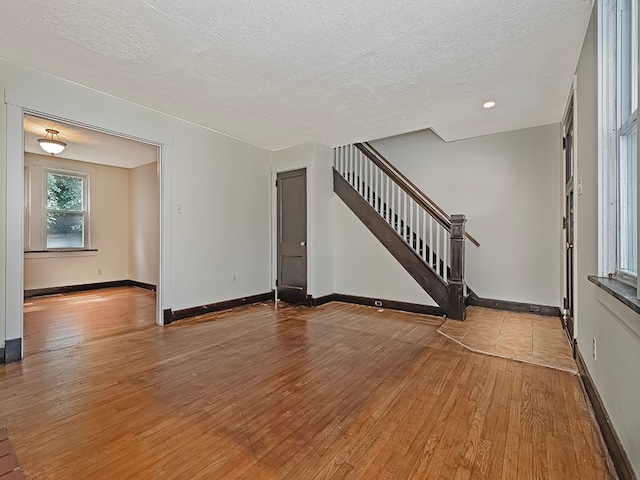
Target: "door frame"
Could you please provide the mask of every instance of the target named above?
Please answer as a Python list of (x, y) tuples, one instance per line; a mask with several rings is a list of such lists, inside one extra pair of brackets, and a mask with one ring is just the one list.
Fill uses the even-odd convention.
[[(571, 188), (573, 192), (573, 218), (574, 222), (572, 256), (572, 274), (573, 280), (572, 296), (573, 302), (572, 317), (573, 334), (571, 338), (569, 331), (565, 329), (574, 349), (577, 336), (578, 322), (577, 281), (578, 277), (577, 254), (579, 241), (578, 236), (578, 231), (576, 227), (579, 209), (578, 204), (578, 198), (581, 194), (578, 188), (578, 183), (580, 178), (577, 159), (578, 149), (576, 140), (577, 124), (577, 88), (578, 82), (577, 75), (574, 74), (570, 93), (563, 111), (561, 126), (561, 137), (565, 136), (566, 128), (570, 119), (572, 124), (572, 151), (573, 173)], [(561, 245), (562, 259), (561, 263), (562, 279), (562, 311), (565, 315), (564, 299), (569, 298), (567, 289), (568, 279), (566, 256), (566, 232), (564, 227), (561, 232)], [(566, 172), (566, 162), (565, 151), (561, 148), (561, 177), (562, 181), (561, 218), (565, 218), (566, 212), (567, 187)], [(567, 229), (569, 226), (567, 217)]]
[(18, 92), (6, 89), (4, 93), (6, 108), (6, 134), (7, 150), (6, 173), (6, 224), (5, 315), (5, 342), (20, 339), (20, 358), (23, 358), (24, 316), (23, 307), (24, 295), (24, 114), (30, 114), (153, 145), (159, 147), (158, 166), (160, 231), (159, 240), (159, 275), (156, 296), (156, 323), (164, 326), (164, 311), (170, 304), (170, 233), (171, 229), (170, 168), (172, 153), (172, 137), (166, 133), (147, 125), (106, 117), (96, 112), (84, 110), (74, 104), (61, 104), (48, 99), (38, 98)]
[(306, 169), (306, 179), (307, 201), (306, 209), (307, 213), (307, 297), (313, 297), (315, 293), (315, 284), (314, 280), (315, 274), (315, 243), (313, 213), (315, 210), (314, 179), (313, 158), (305, 158), (300, 160), (296, 161), (273, 165), (271, 167), (272, 226), (271, 230), (272, 248), (272, 267), (271, 282), (275, 297), (277, 300), (277, 288), (276, 284), (277, 272), (277, 197), (276, 182), (278, 173), (302, 169)]
[[(569, 103), (569, 109), (562, 122), (564, 162), (563, 174), (564, 190), (564, 235), (565, 247), (564, 252), (565, 272), (564, 276), (565, 294), (563, 305), (563, 323), (569, 337), (573, 337), (574, 325), (575, 287), (575, 250), (573, 245), (575, 237), (575, 208), (577, 193), (575, 183), (576, 174), (574, 152), (575, 138), (574, 134), (573, 103), (573, 94)], [(571, 175), (568, 179), (567, 159), (568, 155), (570, 160)], [(567, 141), (570, 137), (571, 143)]]

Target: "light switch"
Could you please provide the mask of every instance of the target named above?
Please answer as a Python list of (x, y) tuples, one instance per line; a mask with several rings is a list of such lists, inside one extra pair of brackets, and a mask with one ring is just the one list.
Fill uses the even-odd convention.
[(183, 213), (182, 210), (182, 204), (180, 203), (179, 202), (176, 206), (176, 213), (180, 215)]
[(583, 191), (583, 180), (581, 175), (578, 180), (577, 190), (579, 196), (582, 195)]

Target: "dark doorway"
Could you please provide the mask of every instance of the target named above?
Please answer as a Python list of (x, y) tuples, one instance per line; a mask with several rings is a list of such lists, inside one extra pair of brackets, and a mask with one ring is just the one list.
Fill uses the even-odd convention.
[(277, 291), (279, 299), (294, 303), (305, 303), (307, 298), (307, 255), (306, 251), (307, 237), (307, 216), (306, 169), (296, 170), (277, 174)]

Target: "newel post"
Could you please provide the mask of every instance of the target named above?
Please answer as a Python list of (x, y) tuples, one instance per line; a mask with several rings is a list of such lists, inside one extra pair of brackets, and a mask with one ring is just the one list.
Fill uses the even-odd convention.
[(465, 227), (466, 219), (464, 215), (451, 215), (450, 275), (448, 287), (449, 303), (449, 307), (448, 318), (456, 320), (465, 320), (466, 316), (465, 285)]

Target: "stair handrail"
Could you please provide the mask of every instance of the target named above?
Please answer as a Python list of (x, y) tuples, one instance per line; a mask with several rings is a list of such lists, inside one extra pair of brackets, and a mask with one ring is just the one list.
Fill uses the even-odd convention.
[[(434, 219), (450, 232), (451, 230), (451, 216), (449, 215), (414, 184), (399, 170), (372, 146), (367, 142), (362, 143), (354, 143), (353, 145), (382, 170), (395, 182), (401, 186), (411, 198), (430, 214)], [(473, 236), (465, 232), (465, 237), (478, 247), (481, 245)]]
[(423, 193), (411, 182), (394, 166), (385, 158), (367, 143), (354, 143), (353, 145), (391, 178), (397, 184), (401, 186), (406, 193), (424, 209), (441, 225), (448, 231), (450, 231), (451, 221), (450, 217)]
[(427, 203), (443, 215), (449, 223), (451, 221), (451, 217), (439, 206), (423, 192), (408, 178), (379, 152), (368, 142), (364, 142), (364, 146), (369, 149), (377, 156), (379, 160), (385, 163), (388, 167), (394, 171), (395, 175), (401, 179), (401, 183), (405, 184), (418, 195), (424, 199)]

